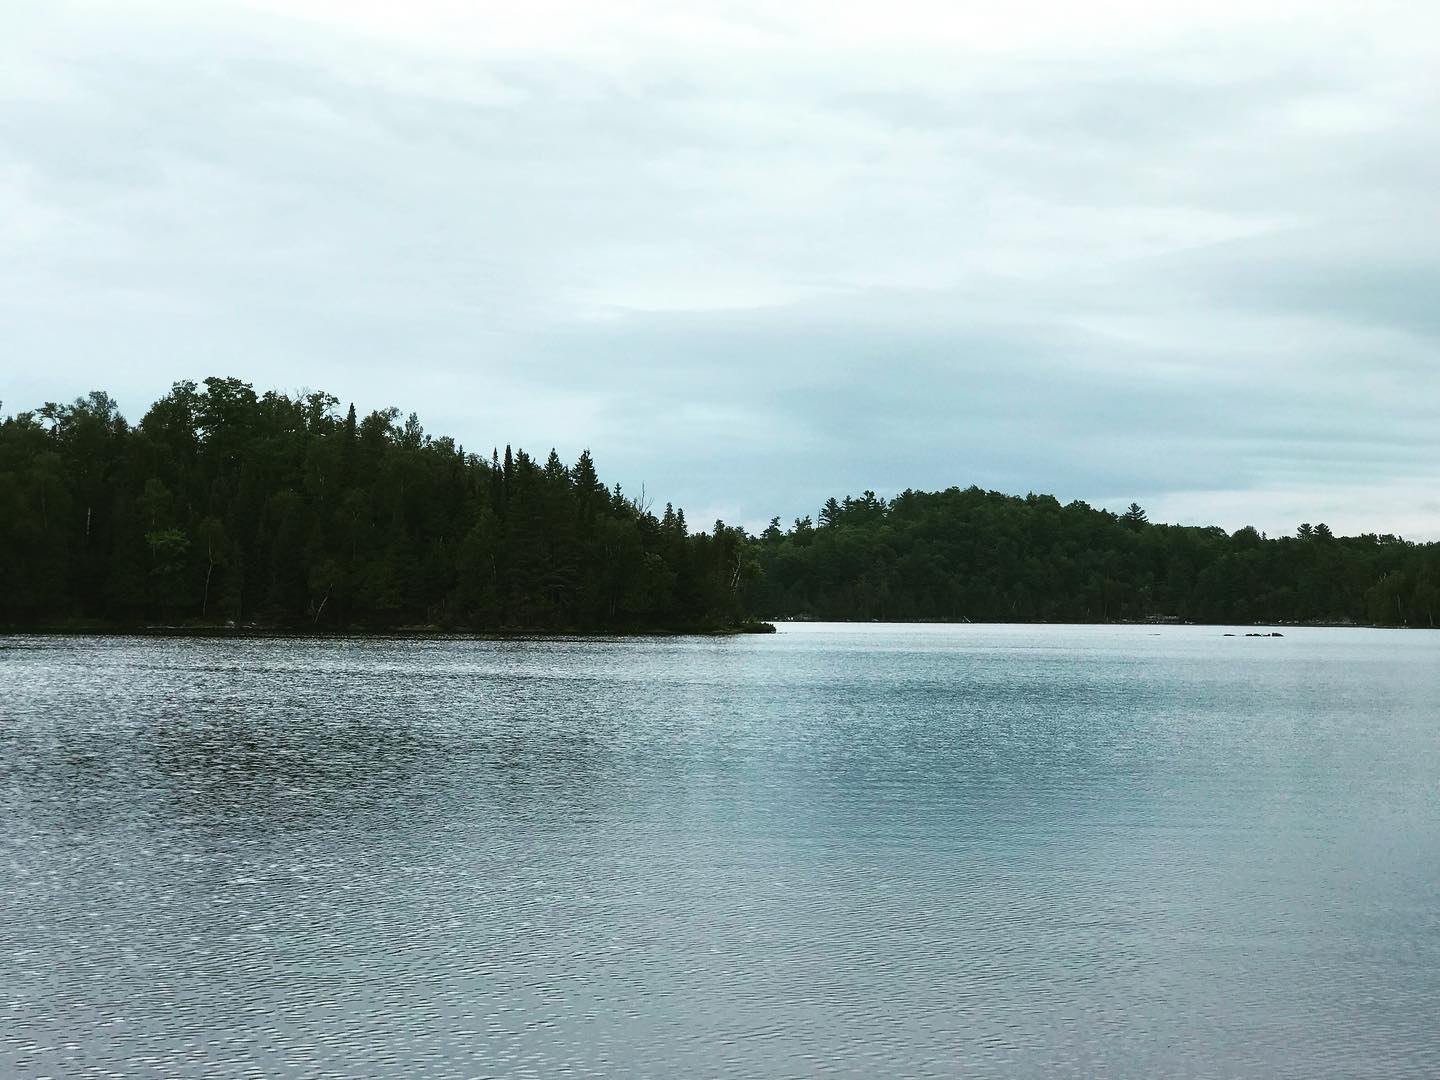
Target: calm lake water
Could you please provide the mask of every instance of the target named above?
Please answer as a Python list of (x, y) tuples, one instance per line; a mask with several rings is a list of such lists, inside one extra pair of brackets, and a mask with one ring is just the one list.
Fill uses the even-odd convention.
[(233, 640), (0, 637), (0, 1075), (66, 1077), (803, 1077), (1440, 1077), (1440, 633), (1295, 629), (1281, 639), (1225, 638), (1219, 628), (808, 626), (765, 637), (622, 640)]

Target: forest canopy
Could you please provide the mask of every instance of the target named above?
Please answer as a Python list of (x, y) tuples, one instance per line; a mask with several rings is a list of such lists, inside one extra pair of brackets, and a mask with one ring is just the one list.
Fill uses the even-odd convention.
[(933, 492), (907, 491), (888, 501), (871, 492), (824, 504), (817, 524), (807, 517), (783, 531), (777, 518), (759, 539), (759, 564), (748, 602), (765, 616), (837, 619), (1097, 622), (1167, 618), (1204, 623), (1362, 623), (1432, 627), (1440, 607), (1440, 544), (1418, 545), (1391, 535), (1335, 536), (1325, 524), (1301, 524), (1293, 537), (1268, 538), (1249, 526), (1230, 534), (1220, 528), (1154, 524), (1136, 503), (1119, 515), (1077, 501), (1064, 505), (1049, 495), (1012, 496), (974, 487)]
[(552, 451), (543, 462), (509, 446), (483, 457), (424, 431), (418, 418), (391, 408), (360, 415), (327, 393), (260, 395), (237, 378), (178, 383), (132, 427), (105, 392), (6, 418), (0, 425), (0, 623), (12, 625), (114, 624), (206, 622), (325, 628), (377, 628), (409, 625), (557, 630), (686, 630), (730, 628), (742, 622), (741, 591), (754, 566), (743, 531), (717, 521), (709, 532), (690, 532), (682, 510), (666, 507), (658, 517), (646, 504), (602, 483), (588, 450), (567, 465)]
[(1302, 524), (1293, 536), (1154, 524), (1138, 504), (1121, 514), (1044, 495), (1013, 496), (975, 488), (829, 499), (817, 514), (782, 528), (778, 517), (758, 537), (718, 521), (707, 531), (690, 532), (682, 509), (662, 510), (601, 482), (588, 449), (568, 465), (552, 450), (543, 461), (510, 446), (476, 455), (390, 407), (361, 416), (329, 394), (260, 393), (237, 378), (178, 383), (132, 426), (103, 391), (0, 420), (0, 626), (249, 625), (326, 630), (420, 626), (483, 630), (653, 631), (729, 629), (763, 618), (1094, 622), (1155, 618), (1221, 623), (1352, 622), (1431, 627), (1440, 604), (1440, 544), (1415, 544), (1391, 535), (1336, 536), (1323, 524)]

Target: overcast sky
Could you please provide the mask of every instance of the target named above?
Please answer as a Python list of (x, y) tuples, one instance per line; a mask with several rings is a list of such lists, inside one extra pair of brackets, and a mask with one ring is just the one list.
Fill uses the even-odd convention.
[(10, 0), (0, 6), (0, 395), (5, 413), (108, 388), (133, 421), (176, 380), (235, 374), (262, 389), (326, 389), (363, 411), (393, 404), (478, 452), (508, 442), (571, 459), (591, 446), (603, 478), (684, 506), (692, 522), (789, 520), (836, 494), (971, 485), (1148, 508), (1153, 519), (1289, 532), (1302, 520), (1431, 539), (1440, 531), (1440, 4), (1112, 0), (967, 2), (485, 3), (474, 0), (183, 0), (179, 2)]

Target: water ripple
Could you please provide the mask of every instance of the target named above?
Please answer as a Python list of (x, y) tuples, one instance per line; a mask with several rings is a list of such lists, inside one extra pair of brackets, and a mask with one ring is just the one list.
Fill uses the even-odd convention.
[(790, 627), (774, 638), (514, 641), (345, 639), (329, 641), (0, 638), (0, 1074), (22, 1077), (672, 1077), (676, 1075), (970, 1077), (1435, 1077), (1440, 1068), (1440, 803), (1433, 798), (1440, 773), (1440, 637), (1396, 632), (1296, 631), (1280, 641), (1227, 639), (1206, 628)]

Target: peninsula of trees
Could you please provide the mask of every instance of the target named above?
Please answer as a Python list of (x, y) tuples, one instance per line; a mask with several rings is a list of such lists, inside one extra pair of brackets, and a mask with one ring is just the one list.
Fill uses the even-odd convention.
[(600, 482), (588, 451), (568, 467), (552, 452), (544, 462), (509, 447), (482, 457), (423, 431), (418, 418), (387, 409), (360, 417), (326, 393), (260, 395), (239, 379), (179, 383), (131, 427), (105, 392), (0, 421), (0, 625), (34, 626), (210, 623), (322, 629), (386, 628), (412, 625), (513, 630), (721, 630), (743, 626), (742, 585), (755, 565), (743, 531), (717, 522), (709, 532), (690, 532), (682, 511), (666, 506), (662, 514)]
[(477, 630), (674, 631), (734, 629), (763, 618), (1096, 622), (1160, 617), (1202, 622), (1348, 622), (1431, 627), (1440, 608), (1440, 544), (1414, 544), (1390, 535), (1334, 536), (1325, 525), (1302, 525), (1293, 537), (1152, 524), (1138, 505), (1119, 515), (1081, 503), (968, 489), (835, 499), (783, 530), (778, 518), (757, 537), (718, 521), (707, 531), (691, 532), (678, 508), (655, 513), (647, 502), (601, 484), (588, 450), (568, 466), (552, 451), (543, 463), (520, 449), (473, 454), (390, 408), (360, 417), (328, 394), (259, 394), (237, 378), (178, 383), (132, 427), (104, 392), (0, 420), (0, 626), (250, 625), (330, 630), (427, 626)]

